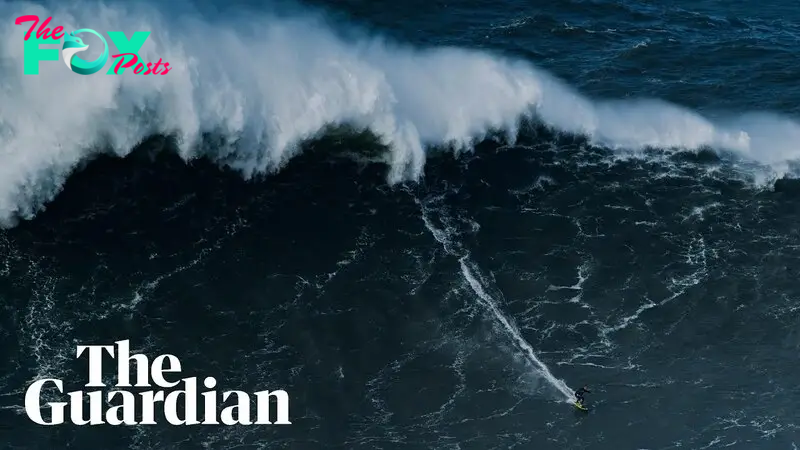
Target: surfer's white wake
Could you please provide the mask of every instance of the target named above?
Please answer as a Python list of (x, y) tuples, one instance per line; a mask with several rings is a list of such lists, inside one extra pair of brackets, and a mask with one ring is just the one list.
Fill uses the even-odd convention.
[(459, 260), (461, 267), (462, 273), (481, 303), (485, 308), (513, 339), (516, 345), (524, 352), (525, 356), (534, 366), (538, 374), (542, 376), (545, 380), (562, 393), (565, 397), (565, 401), (569, 402), (573, 399), (573, 395), (572, 391), (563, 380), (557, 378), (552, 374), (547, 366), (538, 358), (530, 344), (524, 339), (516, 327), (502, 312), (499, 308), (495, 300), (487, 293), (482, 284), (477, 277), (477, 269), (467, 256), (462, 256)]
[[(487, 292), (479, 269), (470, 258), (469, 253), (456, 241), (452, 240), (452, 230), (443, 229), (434, 225), (431, 214), (436, 213), (435, 207), (430, 205), (440, 199), (434, 198), (427, 202), (415, 198), (416, 203), (420, 206), (422, 217), (426, 227), (449, 255), (458, 257), (463, 277), (475, 295), (478, 303), (490, 316), (493, 321), (499, 326), (502, 332), (510, 337), (515, 345), (522, 353), (524, 357), (531, 365), (536, 373), (562, 394), (565, 402), (570, 402), (573, 397), (572, 391), (563, 380), (556, 378), (545, 364), (539, 359), (531, 345), (524, 338), (511, 319), (506, 316), (499, 307), (497, 301)], [(448, 218), (443, 215), (440, 220), (446, 223)]]
[[(765, 115), (720, 125), (686, 109), (656, 101), (593, 102), (528, 63), (453, 47), (422, 50), (390, 44), (372, 37), (344, 41), (321, 21), (307, 17), (291, 20), (256, 14), (226, 19), (207, 19), (162, 10), (177, 7), (172, 3), (81, 4), (79, 8), (67, 2), (52, 11), (31, 3), (7, 2), (0, 4), (2, 41), (0, 50), (0, 225), (10, 225), (15, 217), (31, 217), (58, 192), (71, 171), (98, 145), (123, 155), (144, 138), (154, 133), (177, 133), (184, 158), (196, 157), (196, 145), (205, 131), (238, 138), (237, 148), (216, 148), (217, 155), (246, 176), (280, 169), (297, 151), (297, 143), (318, 134), (326, 125), (347, 123), (370, 129), (392, 147), (386, 158), (389, 182), (418, 178), (424, 166), (426, 145), (451, 143), (456, 149), (469, 149), (474, 138), (480, 138), (490, 129), (505, 129), (513, 139), (520, 116), (533, 115), (558, 130), (585, 134), (597, 143), (614, 147), (711, 147), (732, 150), (777, 167), (798, 156), (799, 127), (796, 121)], [(42, 62), (39, 76), (23, 76), (23, 37), (28, 28), (15, 25), (12, 18), (25, 14), (49, 17), (69, 30), (88, 26), (97, 30), (152, 31), (139, 56), (145, 60), (167, 59), (174, 69), (165, 76), (104, 75), (77, 76), (56, 62)]]

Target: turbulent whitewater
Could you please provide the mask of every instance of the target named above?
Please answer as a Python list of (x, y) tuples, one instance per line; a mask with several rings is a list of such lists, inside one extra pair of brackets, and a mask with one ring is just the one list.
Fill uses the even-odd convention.
[[(0, 441), (19, 449), (96, 448), (115, 450), (166, 448), (450, 449), (475, 448), (714, 448), (782, 450), (800, 447), (795, 409), (800, 302), (797, 179), (800, 50), (800, 10), (796, 3), (693, 1), (568, 0), (548, 2), (310, 0), (311, 6), (280, 0), (208, 0), (20, 3), (0, 2), (0, 223)], [(242, 392), (284, 389), (290, 398), (289, 427), (181, 427), (162, 421), (147, 427), (39, 427), (24, 414), (25, 388), (44, 378), (64, 380), (66, 391), (81, 390), (88, 375), (86, 360), (75, 360), (76, 345), (124, 341), (138, 354), (177, 356), (185, 373), (207, 374)], [(12, 24), (22, 14), (54, 17), (52, 24), (105, 32), (151, 30), (140, 59), (170, 61), (166, 76), (76, 76), (61, 61), (43, 62), (39, 76), (22, 75), (23, 27)], [(587, 414), (564, 402), (582, 385), (589, 385)], [(85, 61), (100, 53), (92, 36), (86, 35)], [(42, 401), (60, 401), (56, 391), (46, 390)]]
[[(0, 4), (4, 39), (0, 49), (3, 65), (0, 80), (0, 221), (9, 227), (18, 218), (32, 218), (46, 202), (54, 198), (75, 168), (99, 151), (123, 156), (149, 135), (175, 135), (183, 159), (204, 155), (239, 170), (244, 177), (280, 170), (299, 150), (298, 144), (323, 132), (327, 126), (341, 124), (371, 130), (391, 149), (381, 158), (389, 167), (388, 182), (419, 179), (429, 146), (443, 146), (457, 151), (470, 150), (474, 142), (499, 129), (513, 142), (521, 118), (532, 117), (558, 131), (586, 135), (593, 144), (631, 151), (645, 148), (712, 149), (735, 152), (742, 157), (771, 167), (777, 177), (787, 172), (790, 161), (797, 157), (800, 127), (796, 121), (773, 114), (722, 115), (713, 120), (685, 108), (656, 100), (591, 100), (528, 62), (487, 52), (449, 47), (416, 48), (357, 31), (346, 25), (331, 26), (320, 14), (299, 13), (290, 19), (265, 13), (232, 15), (225, 19), (209, 19), (183, 11), (179, 14), (144, 5), (62, 4), (48, 9), (29, 2)], [(24, 14), (51, 16), (68, 30), (84, 27), (100, 30), (153, 31), (139, 55), (144, 59), (166, 58), (175, 68), (166, 76), (103, 75), (79, 76), (52, 62), (42, 63), (40, 76), (22, 76), (23, 26), (15, 26), (11, 18)], [(224, 137), (227, 144), (204, 150), (202, 138), (210, 133)]]

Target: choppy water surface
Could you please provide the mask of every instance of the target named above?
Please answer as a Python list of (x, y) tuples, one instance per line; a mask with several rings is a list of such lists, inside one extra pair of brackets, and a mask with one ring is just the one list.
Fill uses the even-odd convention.
[[(784, 2), (681, 2), (666, 7), (647, 2), (567, 1), (537, 5), (521, 2), (341, 2), (323, 4), (189, 3), (0, 4), (0, 16), (51, 15), (67, 28), (153, 30), (141, 56), (170, 59), (175, 69), (165, 77), (76, 76), (57, 63), (43, 62), (39, 76), (22, 76), (22, 28), (6, 20), (0, 58), (0, 231), (1, 439), (10, 449), (95, 448), (100, 441), (105, 449), (238, 448), (687, 448), (796, 449), (795, 370), (800, 345), (796, 161), (800, 128), (796, 120), (798, 7)], [(178, 355), (187, 376), (215, 376), (223, 389), (287, 389), (293, 425), (237, 427), (35, 427), (22, 412), (24, 390), (32, 380), (48, 376), (79, 385), (87, 369), (74, 359), (76, 345), (130, 339), (137, 352)], [(572, 390), (589, 383), (589, 415), (567, 404)]]

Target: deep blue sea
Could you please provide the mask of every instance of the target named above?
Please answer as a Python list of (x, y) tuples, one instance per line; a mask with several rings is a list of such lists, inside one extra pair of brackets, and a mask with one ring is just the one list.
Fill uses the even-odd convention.
[[(800, 445), (800, 362), (800, 165), (800, 3), (784, 1), (478, 0), (279, 2), (206, 0), (196, 2), (0, 2), (0, 327), (0, 449), (109, 449), (399, 449), (670, 449), (797, 450)], [(151, 358), (166, 353), (179, 357), (185, 376), (216, 377), (219, 390), (285, 390), (289, 395), (291, 425), (36, 426), (24, 412), (25, 389), (37, 379), (58, 378), (72, 391), (86, 384), (87, 360), (75, 358), (77, 345), (106, 345), (124, 339)], [(138, 57), (171, 62), (172, 71), (164, 75), (76, 75), (61, 60), (40, 62), (38, 75), (23, 75), (25, 26), (13, 22), (25, 13), (48, 17), (66, 30), (151, 31)], [(570, 405), (573, 390), (588, 384), (587, 414)], [(102, 41), (87, 34), (85, 61), (101, 55)], [(50, 390), (41, 403), (64, 398)]]

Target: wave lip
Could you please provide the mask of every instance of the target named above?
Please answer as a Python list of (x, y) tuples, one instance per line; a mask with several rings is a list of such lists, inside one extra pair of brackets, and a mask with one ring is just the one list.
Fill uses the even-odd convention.
[[(7, 38), (0, 46), (3, 73), (0, 77), (0, 224), (11, 227), (17, 218), (30, 218), (55, 196), (73, 169), (100, 149), (123, 156), (151, 134), (177, 135), (179, 153), (187, 160), (204, 154), (239, 170), (244, 177), (280, 170), (299, 150), (299, 143), (318, 136), (329, 125), (349, 125), (373, 131), (389, 149), (382, 160), (389, 165), (387, 180), (391, 183), (420, 178), (429, 146), (448, 146), (455, 151), (470, 151), (474, 142), (500, 129), (513, 143), (521, 117), (534, 117), (559, 131), (585, 135), (595, 144), (618, 149), (653, 147), (691, 149), (707, 147), (736, 152), (750, 159), (786, 169), (786, 162), (797, 157), (798, 122), (767, 114), (750, 121), (741, 117), (721, 125), (687, 109), (656, 100), (593, 102), (552, 76), (525, 62), (458, 48), (417, 49), (392, 43), (375, 36), (344, 39), (319, 16), (308, 12), (290, 18), (250, 15), (237, 21), (173, 18), (160, 9), (166, 6), (128, 5), (44, 8), (30, 3), (8, 3), (0, 6), (3, 18), (35, 13), (68, 30), (88, 26), (98, 30), (152, 31), (139, 56), (145, 61), (167, 60), (174, 69), (166, 76), (105, 75), (79, 76), (52, 62), (42, 62), (40, 76), (22, 76), (22, 41), (27, 28), (8, 21), (0, 27)], [(231, 137), (230, 144), (213, 149), (210, 155), (199, 148), (203, 134), (211, 132)]]

